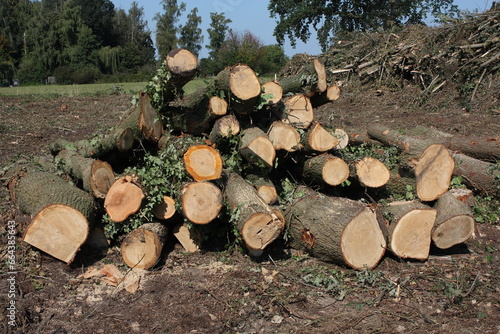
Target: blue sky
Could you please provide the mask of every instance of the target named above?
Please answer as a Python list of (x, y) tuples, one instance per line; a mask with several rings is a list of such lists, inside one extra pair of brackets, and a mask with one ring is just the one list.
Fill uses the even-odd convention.
[[(224, 12), (226, 17), (233, 21), (229, 25), (234, 31), (241, 32), (248, 30), (258, 37), (265, 44), (277, 44), (273, 33), (274, 27), (276, 24), (274, 19), (269, 17), (269, 11), (267, 10), (268, 0), (178, 0), (178, 3), (182, 2), (186, 3), (186, 10), (185, 15), (195, 7), (198, 7), (198, 13), (202, 18), (202, 22), (201, 27), (205, 36), (203, 45), (208, 44), (206, 30), (209, 26), (210, 22), (210, 12)], [(156, 23), (153, 19), (156, 13), (162, 13), (163, 11), (160, 0), (135, 0), (139, 6), (144, 8), (145, 18), (148, 22), (149, 27), (154, 35)], [(311, 55), (322, 53), (313, 33), (311, 38), (306, 45), (298, 40), (295, 50), (292, 48), (287, 40), (284, 45), (285, 53), (289, 56), (298, 53), (307, 53)], [(490, 8), (492, 0), (455, 0), (454, 2), (460, 9), (472, 11), (476, 10), (483, 11)], [(131, 5), (134, 0), (111, 0), (117, 8), (128, 11)], [(204, 47), (199, 57), (207, 57), (207, 51)], [(180, 22), (183, 22), (183, 17)]]

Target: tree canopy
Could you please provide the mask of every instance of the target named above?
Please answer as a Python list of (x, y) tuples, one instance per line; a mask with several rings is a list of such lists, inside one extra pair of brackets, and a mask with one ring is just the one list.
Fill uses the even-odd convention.
[(285, 37), (289, 38), (292, 46), (296, 45), (297, 38), (305, 43), (311, 37), (311, 28), (317, 31), (318, 40), (324, 52), (332, 42), (332, 37), (340, 31), (371, 31), (379, 29), (387, 29), (398, 25), (423, 23), (427, 16), (446, 13), (451, 14), (456, 13), (457, 9), (453, 4), (453, 0), (300, 0), (270, 0), (268, 7), (271, 17), (279, 19), (273, 33), (279, 44), (283, 44)]

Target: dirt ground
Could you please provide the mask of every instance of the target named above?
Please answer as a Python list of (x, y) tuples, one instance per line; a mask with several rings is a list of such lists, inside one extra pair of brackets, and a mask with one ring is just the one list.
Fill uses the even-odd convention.
[[(387, 255), (374, 271), (360, 272), (330, 264), (290, 251), (283, 252), (280, 245), (272, 246), (257, 262), (236, 249), (186, 254), (179, 245), (172, 245), (165, 251), (161, 262), (150, 272), (132, 272), (122, 262), (119, 247), (111, 247), (106, 253), (97, 253), (86, 246), (71, 265), (64, 264), (22, 242), (20, 238), (31, 218), (18, 212), (11, 204), (6, 191), (2, 186), (0, 227), (1, 231), (0, 320), (3, 333), (298, 333), (500, 333), (500, 227), (496, 224), (478, 224), (474, 238), (445, 252), (433, 249), (428, 261), (406, 261)], [(55, 98), (28, 98), (0, 97), (0, 165), (5, 168), (11, 160), (49, 154), (48, 144), (59, 138), (71, 140), (87, 138), (112, 126), (129, 107), (131, 99), (130, 95), (110, 95), (95, 97)], [(422, 124), (452, 133), (496, 135), (500, 133), (500, 114), (491, 107), (498, 104), (494, 94), (486, 95), (468, 110), (462, 108), (455, 93), (450, 89), (420, 107), (412, 101), (419, 89), (411, 86), (398, 91), (387, 90), (376, 94), (374, 89), (345, 85), (341, 99), (317, 111), (317, 118), (327, 124), (362, 129), (372, 122), (388, 122), (397, 129)], [(98, 277), (86, 279), (79, 276), (93, 267), (99, 268), (113, 263), (127, 277), (140, 277), (139, 288), (134, 294), (107, 283)], [(9, 221), (15, 221), (16, 248), (14, 269), (7, 265), (8, 251)], [(15, 326), (9, 325), (9, 315), (15, 315)], [(14, 300), (15, 312), (8, 310)]]

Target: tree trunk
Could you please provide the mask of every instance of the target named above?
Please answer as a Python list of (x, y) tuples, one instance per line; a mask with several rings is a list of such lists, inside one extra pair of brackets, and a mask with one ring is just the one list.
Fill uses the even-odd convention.
[(230, 136), (234, 136), (239, 134), (241, 129), (240, 124), (236, 116), (232, 115), (226, 115), (216, 120), (212, 129), (209, 136), (209, 140), (216, 145), (220, 144), (223, 138), (227, 138)]
[(440, 144), (433, 144), (426, 149), (419, 158), (415, 167), (416, 182), (417, 196), (423, 201), (433, 201), (446, 192), (449, 188), (455, 166), (455, 162), (447, 148)]
[(385, 253), (386, 241), (376, 216), (369, 208), (359, 202), (344, 198), (332, 197), (317, 193), (312, 193), (294, 201), (285, 212), (285, 218), (288, 224), (292, 247), (304, 250), (313, 256), (325, 261), (349, 266), (356, 269), (366, 268), (371, 269), (377, 265)]
[(159, 262), (166, 238), (168, 233), (168, 229), (160, 223), (147, 223), (142, 225), (127, 235), (121, 245), (121, 253), (124, 261), (129, 267), (146, 270), (151, 268)]
[(322, 62), (318, 59), (315, 59), (310, 62), (298, 73), (292, 76), (281, 79), (279, 83), (283, 90), (283, 94), (292, 93), (310, 93), (323, 92), (327, 89), (326, 74), (326, 69)]
[(144, 138), (153, 142), (158, 142), (164, 132), (163, 128), (163, 124), (157, 112), (154, 108), (151, 103), (150, 98), (147, 94), (141, 92), (139, 103), (140, 109), (140, 113), (138, 123)]
[(81, 156), (75, 151), (64, 150), (59, 152), (55, 160), (57, 167), (67, 174), (83, 182), (82, 183), (83, 189), (91, 193), (97, 198), (105, 198), (106, 195), (109, 189), (115, 180), (114, 172), (111, 166), (106, 162), (89, 158), (85, 158)]
[(327, 184), (327, 185), (336, 186), (341, 184), (349, 178), (349, 165), (343, 160), (330, 154), (323, 154), (306, 160), (303, 165), (303, 176), (307, 181), (322, 185)]
[(325, 152), (330, 150), (336, 147), (340, 142), (335, 136), (324, 128), (321, 124), (317, 122), (313, 122), (313, 124), (308, 130), (305, 137), (304, 149), (309, 152)]
[(74, 260), (76, 254), (87, 239), (89, 232), (89, 223), (86, 217), (78, 210), (70, 206), (63, 204), (51, 204), (41, 209), (33, 218), (30, 224), (25, 230), (22, 239), (29, 244), (66, 263), (69, 264)]
[(409, 258), (421, 260), (427, 259), (429, 255), (431, 240), (431, 233), (436, 217), (437, 211), (417, 201), (404, 201), (402, 202), (395, 202), (386, 206), (381, 209), (386, 216), (390, 216), (389, 235), (389, 247), (394, 254), (401, 258)]
[(273, 81), (265, 82), (262, 86), (263, 94), (267, 95), (268, 93), (270, 96), (266, 102), (269, 105), (274, 105), (278, 104), (281, 100), (283, 95), (283, 90), (281, 86), (277, 82)]
[(220, 189), (212, 183), (200, 181), (186, 184), (182, 189), (182, 213), (187, 219), (193, 223), (203, 225), (209, 223), (217, 217), (222, 207), (222, 193)]
[(215, 80), (215, 84), (216, 88), (224, 91), (227, 95), (230, 102), (230, 108), (236, 112), (242, 114), (249, 114), (254, 110), (261, 93), (261, 85), (254, 71), (248, 65), (239, 64), (225, 69), (218, 74)]
[(463, 242), (467, 241), (474, 234), (475, 226), (475, 220), (469, 206), (455, 197), (451, 192), (447, 192), (438, 198), (434, 206), (437, 211), (437, 215), (434, 227), (432, 233), (432, 240), (437, 247), (442, 249), (446, 249)]
[(272, 144), (275, 150), (284, 150), (290, 152), (297, 151), (300, 147), (300, 134), (292, 125), (285, 123), (281, 121), (274, 121), (271, 125), (267, 133), (268, 137)]
[(167, 81), (166, 86), (163, 92), (163, 99), (165, 103), (171, 101), (182, 98), (184, 85), (192, 79), (196, 73), (198, 68), (198, 61), (195, 55), (184, 49), (176, 49), (169, 52), (166, 57), (166, 64), (169, 70), (171, 76)]
[(341, 92), (341, 88), (336, 85), (331, 85), (333, 86), (328, 86), (326, 90), (311, 97), (311, 103), (313, 107), (313, 108), (317, 108), (325, 104), (335, 101), (339, 99)]
[(135, 175), (128, 175), (118, 178), (109, 189), (104, 202), (104, 207), (110, 218), (114, 222), (122, 222), (128, 218), (131, 215), (137, 212), (140, 208), (145, 195), (138, 179)]
[(237, 220), (236, 225), (244, 242), (249, 250), (262, 250), (272, 242), (278, 238), (284, 228), (284, 223), (282, 214), (271, 207), (259, 196), (255, 188), (236, 173), (224, 173), (225, 189), (225, 198), (228, 203), (233, 215)]
[(356, 172), (357, 177), (361, 185), (365, 187), (376, 188), (384, 186), (389, 181), (390, 177), (390, 172), (388, 168), (379, 160), (375, 158), (369, 157), (365, 157), (359, 161), (355, 164)]
[(210, 146), (206, 145), (194, 145), (189, 147), (183, 157), (185, 167), (188, 174), (192, 176), (195, 181), (215, 180), (221, 178), (222, 168), (222, 159), (218, 151)]
[(274, 160), (276, 156), (276, 152), (274, 147), (272, 143), (267, 136), (262, 130), (257, 127), (254, 127), (243, 130), (242, 133), (241, 142), (239, 151), (242, 156), (248, 161), (252, 163), (258, 163), (262, 162), (266, 166), (271, 168), (274, 164)]
[(314, 119), (314, 111), (309, 98), (302, 94), (298, 94), (286, 99), (285, 98), (283, 112), (280, 116), (285, 123), (288, 123), (300, 129), (306, 129), (310, 126)]

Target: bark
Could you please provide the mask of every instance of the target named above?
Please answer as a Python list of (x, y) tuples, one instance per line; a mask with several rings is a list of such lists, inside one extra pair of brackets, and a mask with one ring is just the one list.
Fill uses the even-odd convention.
[(82, 183), (83, 189), (91, 193), (97, 198), (105, 198), (106, 195), (109, 189), (116, 179), (112, 167), (107, 162), (83, 157), (75, 151), (62, 150), (59, 153), (55, 159), (55, 162), (59, 169), (65, 173), (81, 181)]
[(310, 62), (298, 73), (292, 76), (281, 79), (279, 83), (283, 90), (283, 94), (292, 93), (310, 93), (323, 92), (327, 89), (326, 74), (326, 69), (322, 62), (318, 59), (315, 59)]
[(267, 167), (272, 167), (274, 164), (274, 160), (276, 156), (276, 152), (274, 147), (272, 143), (267, 136), (262, 130), (257, 127), (254, 127), (243, 130), (242, 133), (241, 142), (239, 151), (242, 156), (248, 161), (252, 163), (258, 163), (262, 162)]
[(449, 248), (457, 244), (465, 242), (474, 235), (475, 225), (475, 220), (469, 206), (455, 197), (452, 192), (447, 192), (438, 198), (434, 206), (437, 211), (437, 217), (432, 232), (432, 240), (438, 248), (445, 249)]
[(255, 110), (261, 91), (261, 85), (254, 71), (248, 65), (239, 64), (225, 69), (218, 74), (215, 80), (215, 84), (216, 88), (224, 91), (227, 95), (230, 102), (230, 108), (240, 114), (248, 114)]
[(127, 175), (117, 179), (109, 189), (104, 201), (104, 207), (111, 220), (114, 222), (123, 222), (131, 215), (137, 212), (140, 208), (145, 195), (139, 180), (135, 175)]
[(294, 201), (285, 212), (285, 218), (289, 226), (290, 244), (293, 248), (304, 250), (313, 256), (325, 261), (332, 262), (358, 269), (366, 268), (371, 269), (377, 265), (385, 253), (386, 243), (384, 234), (381, 229), (376, 216), (369, 208), (359, 202), (344, 198), (326, 196), (318, 193), (312, 193)]
[(385, 216), (390, 216), (389, 235), (389, 248), (395, 255), (401, 258), (409, 258), (423, 260), (427, 259), (429, 255), (431, 240), (431, 233), (436, 217), (437, 211), (417, 201), (404, 201), (402, 202), (395, 202), (386, 206), (381, 209)]
[(86, 217), (78, 210), (70, 206), (63, 204), (51, 204), (41, 209), (33, 218), (30, 224), (25, 230), (22, 239), (29, 244), (66, 263), (69, 264), (74, 260), (76, 254), (87, 239), (89, 232), (89, 223)]
[(267, 134), (275, 150), (284, 150), (290, 152), (297, 151), (300, 147), (300, 134), (292, 125), (285, 123), (281, 121), (276, 121), (271, 124)]
[(147, 140), (154, 142), (158, 142), (164, 132), (163, 128), (163, 124), (157, 112), (151, 103), (150, 96), (144, 93), (141, 93), (139, 103), (140, 113), (138, 121), (139, 128), (140, 128), (143, 135)]
[(302, 173), (305, 180), (316, 184), (336, 186), (341, 184), (349, 178), (349, 165), (343, 160), (330, 154), (323, 154), (306, 160), (303, 165), (303, 171)]
[(218, 151), (212, 147), (207, 145), (194, 145), (189, 147), (187, 151), (183, 154), (184, 165), (188, 174), (192, 176), (195, 181), (215, 180), (221, 178), (222, 168), (222, 159)]
[(222, 207), (222, 193), (220, 189), (212, 183), (200, 181), (186, 184), (182, 189), (182, 213), (187, 219), (193, 223), (203, 225), (209, 223), (217, 217)]
[(121, 245), (121, 252), (123, 260), (129, 267), (146, 270), (151, 268), (158, 263), (165, 243), (168, 232), (168, 229), (163, 225), (159, 223), (147, 223), (142, 225), (127, 235)]
[(170, 78), (167, 79), (166, 87), (163, 92), (163, 99), (165, 102), (172, 101), (176, 99), (182, 98), (184, 85), (192, 79), (197, 72), (198, 66), (197, 58), (190, 51), (183, 49), (176, 49), (169, 52), (166, 57), (166, 64), (170, 73)]
[(238, 229), (243, 240), (249, 250), (262, 250), (279, 237), (284, 228), (284, 223), (282, 214), (268, 205), (258, 194), (255, 188), (236, 173), (225, 173), (224, 176), (225, 185), (224, 196), (237, 221), (235, 224)]

